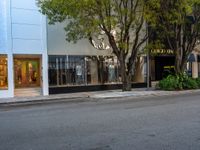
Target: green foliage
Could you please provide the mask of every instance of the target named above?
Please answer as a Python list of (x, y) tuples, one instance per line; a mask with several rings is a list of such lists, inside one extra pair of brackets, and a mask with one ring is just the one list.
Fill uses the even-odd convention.
[(133, 44), (133, 41), (131, 41), (131, 33), (137, 30), (140, 26), (143, 19), (147, 17), (144, 10), (144, 0), (121, 0), (117, 1), (113, 0), (37, 0), (40, 10), (43, 14), (47, 15), (50, 24), (53, 24), (57, 22), (62, 22), (67, 20), (65, 31), (66, 31), (66, 40), (75, 42), (83, 38), (87, 38), (93, 34), (97, 35), (102, 33), (102, 30), (108, 33), (112, 33), (112, 30), (116, 30), (115, 37), (117, 37), (116, 43), (119, 45), (117, 46), (129, 47), (125, 45), (127, 45), (126, 36), (130, 36), (130, 40), (128, 44)]
[[(129, 81), (126, 81), (129, 75), (133, 74), (133, 70), (138, 53), (143, 52), (144, 46), (148, 38), (148, 35), (146, 31), (146, 21), (150, 20), (149, 13), (151, 12), (146, 5), (147, 5), (146, 0), (37, 0), (41, 12), (48, 17), (49, 23), (53, 24), (57, 22), (61, 22), (65, 23), (66, 40), (70, 42), (76, 42), (81, 39), (88, 39), (94, 48), (101, 50), (111, 50), (117, 57), (120, 63), (120, 66), (124, 69), (121, 69), (122, 81), (124, 84)], [(156, 0), (148, 0), (149, 5), (150, 3)], [(101, 45), (107, 45), (106, 48)]]
[(200, 79), (194, 79), (190, 77), (185, 74), (180, 74), (182, 75), (170, 75), (166, 78), (165, 78), (159, 82), (158, 87), (163, 90), (176, 90), (191, 89), (195, 89), (200, 88)]
[(198, 85), (195, 79), (191, 78), (192, 77), (185, 76), (185, 78), (181, 81), (183, 86), (183, 89), (197, 89), (198, 87)]
[(168, 77), (160, 81), (158, 85), (160, 89), (165, 90), (171, 90), (182, 89), (181, 84), (180, 86), (179, 81), (177, 77), (175, 76), (169, 75)]
[(199, 76), (196, 80), (198, 87), (199, 89), (200, 87), (200, 78)]
[(179, 88), (182, 89), (195, 89), (196, 87), (196, 85), (195, 80), (190, 77), (186, 74), (179, 74), (181, 75), (176, 75), (176, 77), (179, 83)]
[[(168, 50), (169, 48), (173, 50), (176, 58), (175, 65), (175, 72), (178, 74), (185, 72), (187, 59), (189, 55), (194, 49), (197, 43), (197, 40), (200, 39), (200, 0), (154, 0), (154, 3), (150, 3), (148, 9), (152, 10), (150, 14), (149, 14), (152, 19), (149, 23), (152, 27), (152, 29), (157, 36), (156, 39), (158, 39), (165, 45)], [(159, 45), (155, 42), (153, 40), (152, 44), (155, 44), (155, 47), (160, 48), (160, 43)], [(156, 4), (159, 3), (159, 5)]]

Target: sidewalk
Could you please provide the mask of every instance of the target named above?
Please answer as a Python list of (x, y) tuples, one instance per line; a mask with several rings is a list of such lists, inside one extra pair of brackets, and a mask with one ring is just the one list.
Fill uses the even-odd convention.
[(52, 102), (58, 102), (62, 101), (67, 102), (81, 102), (96, 99), (108, 99), (115, 98), (121, 100), (119, 99), (123, 97), (136, 98), (146, 97), (165, 96), (179, 95), (184, 94), (195, 93), (199, 92), (200, 94), (200, 89), (195, 90), (177, 91), (163, 91), (151, 89), (147, 90), (146, 88), (141, 88), (139, 89), (134, 89), (131, 91), (127, 92), (123, 92), (120, 90), (109, 90), (105, 91), (85, 92), (76, 93), (64, 94), (59, 94), (47, 96), (26, 97), (4, 98), (2, 100), (0, 97), (0, 106), (10, 105), (29, 104), (36, 104)]
[(133, 89), (133, 90), (129, 92), (125, 92), (114, 90), (116, 91), (109, 91), (102, 93), (96, 93), (89, 96), (92, 98), (114, 98), (127, 97), (136, 98), (141, 97), (158, 96), (167, 96), (180, 95), (192, 93), (197, 93), (199, 92), (200, 94), (200, 89), (194, 90), (177, 91), (166, 91), (156, 90), (152, 89), (148, 90), (145, 88), (141, 89)]

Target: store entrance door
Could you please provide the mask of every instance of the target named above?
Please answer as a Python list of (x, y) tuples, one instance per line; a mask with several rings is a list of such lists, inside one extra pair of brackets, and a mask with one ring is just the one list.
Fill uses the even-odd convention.
[(33, 87), (39, 87), (40, 85), (40, 59), (38, 58), (31, 59), (27, 59), (21, 58), (23, 59), (17, 58), (15, 59), (14, 60), (14, 68), (15, 84), (15, 88)]
[(170, 74), (172, 73), (173, 75), (174, 71), (175, 57), (173, 56), (156, 56), (155, 59), (155, 80), (157, 81), (161, 80), (165, 77), (166, 77)]

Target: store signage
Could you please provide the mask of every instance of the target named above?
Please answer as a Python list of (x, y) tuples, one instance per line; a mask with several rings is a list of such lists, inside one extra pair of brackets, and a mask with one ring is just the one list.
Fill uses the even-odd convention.
[(174, 51), (170, 49), (152, 49), (151, 52), (152, 55), (174, 55)]

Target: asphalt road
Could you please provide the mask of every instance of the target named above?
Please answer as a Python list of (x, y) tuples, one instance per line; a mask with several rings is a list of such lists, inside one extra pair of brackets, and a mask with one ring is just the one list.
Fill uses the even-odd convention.
[(200, 150), (200, 94), (197, 94), (172, 97), (163, 97), (139, 99), (133, 99), (129, 98), (117, 100), (115, 99), (97, 100), (79, 103), (58, 103), (41, 105), (17, 107), (8, 107), (0, 108), (0, 150)]

